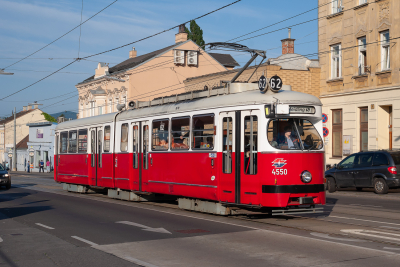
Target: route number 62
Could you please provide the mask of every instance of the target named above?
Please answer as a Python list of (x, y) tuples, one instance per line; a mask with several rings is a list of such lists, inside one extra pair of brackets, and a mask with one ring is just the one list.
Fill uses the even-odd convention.
[(287, 169), (272, 169), (272, 174), (275, 175), (287, 175)]

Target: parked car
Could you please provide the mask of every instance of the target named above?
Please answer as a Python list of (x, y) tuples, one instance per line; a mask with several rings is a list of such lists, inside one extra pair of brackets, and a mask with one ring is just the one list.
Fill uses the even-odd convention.
[(0, 187), (4, 185), (7, 188), (5, 189), (10, 189), (11, 187), (11, 177), (9, 173), (8, 172), (9, 168), (5, 168), (1, 163), (0, 166)]
[(335, 192), (337, 188), (342, 188), (355, 187), (359, 192), (364, 188), (374, 188), (375, 193), (380, 194), (386, 194), (390, 188), (400, 188), (400, 175), (397, 171), (400, 166), (400, 151), (384, 150), (380, 150), (378, 151), (365, 151), (353, 154), (347, 157), (338, 164), (325, 172), (326, 183), (326, 187), (329, 192)]

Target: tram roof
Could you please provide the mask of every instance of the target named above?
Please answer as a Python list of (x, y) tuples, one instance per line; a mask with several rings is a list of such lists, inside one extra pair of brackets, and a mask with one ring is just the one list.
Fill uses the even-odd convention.
[[(273, 103), (279, 100), (280, 103), (285, 104), (310, 105), (317, 106), (322, 105), (321, 101), (315, 96), (299, 92), (282, 90), (278, 93), (268, 92), (263, 94), (258, 90), (252, 90), (239, 93), (215, 96), (207, 98), (200, 98), (173, 103), (123, 111), (117, 117), (117, 121), (121, 121), (138, 118), (174, 114), (185, 112), (205, 110), (205, 111), (216, 108), (235, 107), (235, 109), (240, 106), (263, 104)], [(64, 122), (58, 125), (56, 130), (86, 126), (99, 124), (103, 123), (112, 122), (116, 114), (116, 113), (107, 114)]]

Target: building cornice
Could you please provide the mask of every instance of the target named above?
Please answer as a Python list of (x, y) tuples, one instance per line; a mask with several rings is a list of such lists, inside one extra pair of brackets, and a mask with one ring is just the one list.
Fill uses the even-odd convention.
[(390, 86), (392, 87), (387, 87), (372, 89), (359, 90), (355, 91), (341, 93), (333, 94), (320, 95), (319, 98), (337, 97), (344, 96), (356, 95), (361, 94), (378, 92), (383, 91), (395, 90), (399, 90), (400, 88), (400, 86)]

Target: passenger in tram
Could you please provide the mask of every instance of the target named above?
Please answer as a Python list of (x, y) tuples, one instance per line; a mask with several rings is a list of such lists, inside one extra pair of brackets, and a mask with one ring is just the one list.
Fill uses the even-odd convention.
[(277, 140), (277, 143), (280, 149), (296, 149), (296, 150), (300, 149), (299, 141), (297, 137), (296, 139), (296, 135), (292, 134), (292, 127), (288, 125), (284, 128), (283, 136), (281, 133), (279, 136)]

